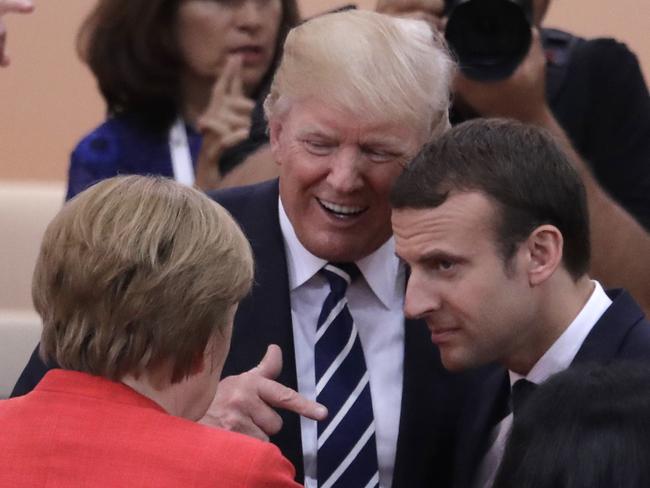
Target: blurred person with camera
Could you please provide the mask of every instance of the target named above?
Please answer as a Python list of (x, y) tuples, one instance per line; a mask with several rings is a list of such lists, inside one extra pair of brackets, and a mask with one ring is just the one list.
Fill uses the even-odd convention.
[(394, 15), (423, 18), (436, 28), (445, 30), (446, 37), (459, 62), (459, 70), (454, 86), (454, 105), (452, 123), (475, 117), (506, 117), (546, 128), (563, 142), (587, 189), (592, 237), (592, 274), (610, 286), (623, 286), (633, 293), (646, 311), (650, 311), (650, 286), (646, 278), (650, 270), (650, 178), (650, 97), (635, 56), (623, 45), (611, 39), (585, 40), (564, 32), (541, 27), (551, 0), (378, 0), (377, 10)]

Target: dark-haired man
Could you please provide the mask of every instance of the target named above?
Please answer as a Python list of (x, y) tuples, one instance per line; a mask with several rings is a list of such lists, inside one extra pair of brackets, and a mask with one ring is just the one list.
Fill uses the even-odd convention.
[(398, 254), (411, 268), (405, 300), (406, 316), (425, 320), (447, 370), (459, 371), (496, 361), (504, 367), (494, 372), (476, 393), (476, 399), (469, 404), (459, 440), (456, 475), (457, 486), (490, 487), (512, 418), (506, 411), (512, 385), (522, 377), (536, 384), (575, 363), (586, 361), (608, 362), (618, 359), (650, 359), (650, 324), (630, 295), (621, 290), (606, 291), (588, 276), (590, 253), (588, 217), (584, 186), (559, 144), (546, 131), (519, 123), (496, 119), (479, 119), (461, 124), (426, 146), (398, 179), (391, 195), (393, 210), (392, 222)]
[[(589, 207), (592, 254), (590, 273), (608, 286), (622, 286), (632, 292), (646, 313), (650, 313), (650, 286), (647, 277), (650, 272), (650, 261), (646, 258), (650, 252), (650, 175), (647, 162), (650, 155), (650, 98), (636, 57), (626, 46), (612, 39), (583, 39), (565, 32), (542, 27), (551, 0), (532, 0), (531, 45), (529, 51), (514, 72), (507, 79), (486, 81), (469, 79), (460, 70), (454, 84), (454, 101), (452, 123), (476, 117), (506, 117), (545, 128), (563, 141), (585, 185)], [(377, 10), (388, 14), (423, 18), (439, 29), (443, 30), (451, 0), (378, 0)]]

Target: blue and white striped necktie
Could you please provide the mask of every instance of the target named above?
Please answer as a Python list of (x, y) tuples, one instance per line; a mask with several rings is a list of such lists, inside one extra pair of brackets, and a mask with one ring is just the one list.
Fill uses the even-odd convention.
[(375, 429), (368, 372), (357, 328), (349, 311), (346, 296), (347, 286), (361, 273), (354, 263), (326, 264), (321, 272), (328, 280), (331, 290), (324, 303), (317, 325), (315, 352), (316, 384), (317, 401), (325, 405), (330, 412), (327, 419), (318, 423), (317, 475), (319, 488), (371, 488), (379, 485)]

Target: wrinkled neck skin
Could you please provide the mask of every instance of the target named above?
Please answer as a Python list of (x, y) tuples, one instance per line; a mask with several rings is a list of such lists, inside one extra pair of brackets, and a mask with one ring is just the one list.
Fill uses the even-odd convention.
[(146, 397), (153, 401), (171, 415), (184, 418), (195, 422), (204, 415), (206, 410), (198, 399), (201, 395), (193, 376), (186, 378), (179, 382), (172, 384), (169, 379), (172, 375), (159, 372), (152, 374), (146, 372), (139, 376), (127, 375), (121, 379), (121, 382)]

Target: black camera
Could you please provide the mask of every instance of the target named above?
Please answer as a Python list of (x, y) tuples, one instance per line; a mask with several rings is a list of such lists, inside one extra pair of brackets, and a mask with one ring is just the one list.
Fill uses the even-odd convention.
[(459, 64), (461, 71), (468, 77), (479, 81), (499, 80), (509, 77), (526, 55), (531, 44), (532, 0), (447, 0), (445, 10), (447, 18), (445, 37)]

